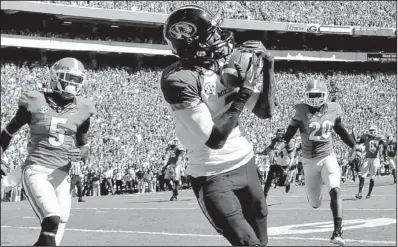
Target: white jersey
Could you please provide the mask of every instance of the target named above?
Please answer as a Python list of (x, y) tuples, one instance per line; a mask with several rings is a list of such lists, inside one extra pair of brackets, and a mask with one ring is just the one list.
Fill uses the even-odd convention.
[[(245, 130), (239, 125), (234, 128), (228, 137), (223, 148), (217, 150), (211, 149), (205, 145), (210, 135), (214, 120), (221, 116), (229, 109), (239, 88), (230, 89), (223, 86), (220, 81), (220, 76), (212, 71), (206, 71), (184, 70), (179, 63), (172, 65), (163, 72), (161, 83), (161, 88), (169, 110), (176, 124), (176, 135), (183, 145), (188, 150), (189, 164), (185, 173), (194, 177), (201, 176), (206, 176), (218, 174), (233, 170), (249, 162), (254, 156), (252, 145), (247, 138)], [(246, 105), (247, 109), (252, 110), (259, 96), (259, 91), (252, 94)]]

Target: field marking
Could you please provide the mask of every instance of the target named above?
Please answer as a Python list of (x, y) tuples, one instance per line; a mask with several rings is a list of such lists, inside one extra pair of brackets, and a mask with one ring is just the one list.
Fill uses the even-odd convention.
[[(178, 208), (162, 207), (156, 207), (154, 208), (72, 208), (72, 210), (119, 210), (123, 211), (134, 210), (197, 210), (201, 208), (197, 207)], [(270, 210), (268, 211), (287, 211), (291, 210), (320, 211), (330, 211), (330, 209), (328, 208), (322, 208), (314, 209), (310, 207), (306, 208), (276, 208), (272, 207), (268, 209)], [(344, 208), (343, 211), (396, 211), (396, 209), (394, 208), (363, 208), (364, 209), (356, 208)]]
[[(312, 237), (308, 238), (298, 237), (270, 237), (270, 239), (279, 240), (302, 240), (319, 241), (323, 241), (330, 242), (330, 239), (326, 238), (320, 238)], [(379, 241), (365, 240), (347, 239), (343, 239), (347, 242), (356, 242), (360, 243), (377, 244), (394, 244), (395, 246), (396, 242), (394, 241)]]
[[(199, 237), (218, 238), (222, 238), (222, 235), (206, 234), (175, 233), (159, 232), (147, 232), (141, 231), (119, 230), (99, 230), (83, 229), (79, 229), (65, 228), (66, 231), (82, 232), (101, 233), (121, 233), (138, 234), (157, 235), (174, 236)], [(296, 240), (325, 241), (329, 242), (331, 240), (327, 238), (317, 238), (313, 237), (309, 238), (299, 237), (274, 237), (270, 234), (269, 239), (282, 240)], [(379, 244), (396, 244), (396, 241), (381, 241), (363, 240), (349, 239), (345, 239), (346, 242), (356, 242), (360, 243)], [(40, 230), (40, 227), (26, 227), (4, 226), (2, 224), (1, 228), (27, 229), (32, 230)]]

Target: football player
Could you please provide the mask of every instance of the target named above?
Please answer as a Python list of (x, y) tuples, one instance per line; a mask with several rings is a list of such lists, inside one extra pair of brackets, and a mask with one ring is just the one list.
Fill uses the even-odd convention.
[(342, 110), (340, 106), (337, 102), (327, 102), (328, 95), (327, 87), (323, 81), (317, 81), (313, 80), (308, 83), (305, 92), (305, 102), (294, 105), (295, 113), (286, 131), (284, 138), (286, 143), (289, 143), (299, 128), (300, 132), (302, 145), (302, 162), (304, 166), (305, 187), (308, 200), (312, 207), (316, 208), (320, 207), (322, 199), (322, 187), (323, 183), (327, 185), (331, 199), (330, 205), (334, 220), (334, 230), (331, 239), (332, 243), (340, 245), (346, 244), (342, 237), (342, 199), (340, 189), (341, 176), (332, 141), (332, 129), (339, 135), (345, 144), (352, 148), (356, 148), (356, 143), (352, 136), (347, 132), (342, 123)]
[(170, 190), (172, 190), (173, 194), (171, 198), (170, 197), (170, 201), (175, 201), (177, 200), (178, 192), (180, 186), (181, 170), (182, 161), (184, 152), (184, 148), (183, 147), (180, 143), (178, 139), (174, 139), (170, 144), (167, 150), (170, 154), (170, 156), (168, 160), (166, 165), (165, 178), (167, 181), (166, 183)]
[(386, 162), (388, 162), (389, 166), (390, 170), (391, 169), (394, 180), (394, 184), (396, 184), (397, 180), (396, 166), (397, 148), (397, 144), (395, 140), (393, 139), (391, 135), (388, 135), (387, 137), (387, 141), (384, 145), (383, 150), (383, 155)]
[(278, 129), (276, 133), (276, 137), (271, 140), (271, 144), (263, 151), (257, 154), (264, 155), (268, 155), (273, 150), (276, 163), (271, 165), (269, 174), (267, 177), (264, 187), (264, 194), (266, 199), (272, 182), (275, 177), (272, 175), (279, 174), (280, 184), (285, 184), (285, 191), (287, 194), (290, 190), (290, 182), (291, 178), (288, 174), (294, 162), (294, 144), (290, 141), (286, 146), (283, 138), (284, 134), (283, 129)]
[(30, 128), (30, 141), (28, 145), (28, 156), (22, 168), (22, 184), (28, 200), (41, 223), (41, 230), (39, 238), (35, 245), (44, 246), (54, 246), (60, 244), (70, 213), (71, 202), (69, 170), (72, 162), (86, 159), (88, 155), (88, 133), (91, 117), (95, 111), (94, 103), (80, 95), (85, 79), (85, 70), (83, 64), (75, 58), (66, 57), (58, 61), (51, 67), (50, 92), (31, 91), (21, 96), (18, 103), (19, 107), (14, 117), (0, 133), (1, 152), (6, 150), (14, 134), (27, 123)]
[[(192, 176), (192, 187), (204, 214), (216, 230), (221, 234), (233, 245), (266, 245), (268, 241), (267, 228), (267, 206), (254, 160), (254, 154), (252, 145), (247, 138), (245, 131), (238, 121), (241, 112), (246, 108), (262, 119), (270, 118), (273, 113), (275, 98), (275, 87), (273, 65), (273, 58), (259, 41), (247, 41), (240, 46), (241, 51), (253, 53), (252, 62), (244, 71), (239, 63), (235, 63), (238, 79), (242, 84), (238, 88), (225, 88), (220, 78), (221, 69), (234, 48), (232, 32), (221, 29), (222, 16), (220, 12), (215, 14), (206, 9), (196, 5), (187, 5), (179, 8), (170, 14), (164, 25), (164, 37), (179, 60), (164, 70), (160, 83), (160, 87), (170, 113), (176, 124), (176, 135), (188, 152), (189, 163), (185, 174)], [(263, 83), (261, 93), (254, 87), (261, 69), (263, 73)]]
[(375, 125), (371, 125), (367, 133), (364, 134), (360, 137), (359, 144), (365, 144), (365, 154), (362, 166), (360, 168), (360, 174), (359, 189), (358, 193), (355, 197), (358, 199), (362, 199), (362, 190), (364, 185), (365, 179), (369, 173), (370, 177), (369, 190), (366, 197), (367, 199), (371, 197), (371, 193), (373, 189), (374, 185), (374, 179), (377, 170), (380, 166), (379, 152), (381, 147), (384, 145), (384, 141), (383, 141), (381, 136), (377, 136), (377, 128)]

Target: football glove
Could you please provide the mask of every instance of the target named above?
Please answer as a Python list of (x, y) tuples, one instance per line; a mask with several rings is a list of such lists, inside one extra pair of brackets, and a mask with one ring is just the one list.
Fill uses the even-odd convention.
[(68, 155), (70, 161), (73, 162), (77, 162), (81, 160), (82, 159), (81, 152), (80, 148), (77, 148), (69, 150)]
[(245, 88), (249, 89), (253, 91), (255, 89), (256, 85), (255, 78), (257, 73), (257, 69), (260, 59), (253, 54), (251, 58), (250, 59), (249, 64), (245, 72), (242, 68), (241, 66), (238, 62), (234, 62), (234, 65), (237, 71), (239, 80), (243, 81), (242, 82), (241, 84), (243, 88)]
[(264, 63), (269, 65), (265, 67), (268, 67), (273, 66), (274, 62), (274, 58), (270, 52), (266, 49), (261, 41), (250, 40), (245, 42), (239, 47), (242, 51), (243, 52), (248, 52), (253, 53), (264, 58)]

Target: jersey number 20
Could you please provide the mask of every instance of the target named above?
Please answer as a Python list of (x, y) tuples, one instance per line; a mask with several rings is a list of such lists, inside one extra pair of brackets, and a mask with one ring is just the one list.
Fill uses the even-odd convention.
[(58, 127), (59, 124), (65, 124), (67, 121), (67, 119), (65, 118), (52, 117), (51, 120), (49, 134), (50, 134), (49, 139), (49, 143), (53, 146), (57, 147), (62, 145), (64, 142), (65, 134), (64, 136), (65, 130)]
[[(314, 128), (314, 130), (310, 133), (309, 140), (314, 141), (318, 141), (324, 139), (328, 139), (330, 136), (332, 124), (332, 122), (328, 120), (326, 120), (321, 124), (317, 122), (311, 122), (309, 125), (310, 128)], [(319, 133), (319, 131), (321, 128), (321, 133)]]

